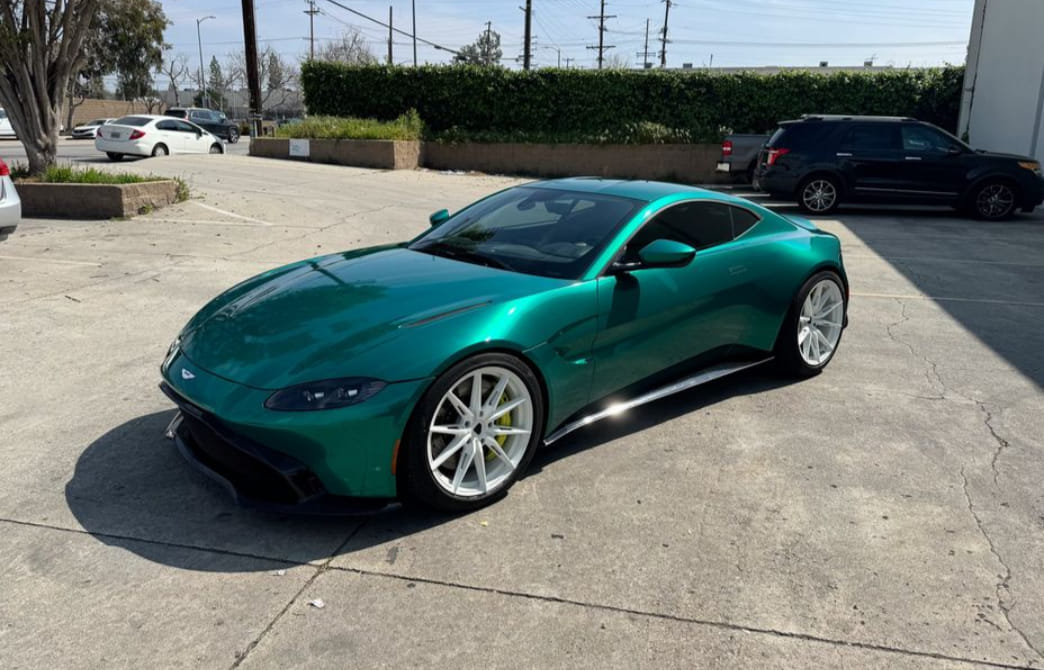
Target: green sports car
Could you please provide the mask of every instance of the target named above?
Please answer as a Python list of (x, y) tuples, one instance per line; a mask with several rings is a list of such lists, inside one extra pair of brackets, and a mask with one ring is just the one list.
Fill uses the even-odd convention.
[(533, 183), (500, 191), (451, 215), (444, 209), (430, 216), (432, 227), (411, 242), (338, 253), (290, 264), (247, 280), (215, 298), (187, 323), (161, 365), (162, 389), (180, 408), (167, 432), (190, 463), (227, 487), (242, 504), (319, 513), (348, 513), (376, 509), (398, 498), (449, 511), (474, 509), (500, 497), (522, 475), (537, 449), (590, 422), (769, 360), (790, 373), (809, 377), (824, 368), (835, 354), (847, 319), (848, 286), (838, 239), (805, 220), (780, 215), (739, 198), (676, 184), (576, 178)]

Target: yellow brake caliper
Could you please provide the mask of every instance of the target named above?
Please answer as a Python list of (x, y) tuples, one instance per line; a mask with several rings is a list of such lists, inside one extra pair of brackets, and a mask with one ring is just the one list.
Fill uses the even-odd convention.
[[(509, 411), (495, 421), (496, 425), (506, 426), (508, 427), (512, 425), (510, 414), (512, 414)], [(503, 446), (507, 439), (507, 435), (499, 435), (494, 438), (500, 446)], [(486, 458), (485, 456), (486, 461), (492, 461), (497, 455), (491, 450), (487, 449)], [(501, 406), (507, 402), (507, 393), (505, 391), (498, 403), (498, 407)]]

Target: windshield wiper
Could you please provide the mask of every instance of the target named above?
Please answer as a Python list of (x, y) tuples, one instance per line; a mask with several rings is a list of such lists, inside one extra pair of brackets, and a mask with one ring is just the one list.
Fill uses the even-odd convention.
[(440, 240), (437, 240), (415, 247), (416, 250), (430, 253), (436, 255), (504, 270), (515, 271), (511, 266), (498, 259), (481, 254), (476, 251)]

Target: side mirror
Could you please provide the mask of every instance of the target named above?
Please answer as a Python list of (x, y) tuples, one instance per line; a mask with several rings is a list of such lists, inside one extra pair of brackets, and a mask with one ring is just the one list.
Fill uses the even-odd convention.
[(946, 153), (951, 156), (963, 154), (964, 152), (960, 147), (952, 146), (948, 148)]
[(431, 227), (437, 226), (449, 219), (450, 215), (447, 209), (441, 209), (431, 214), (429, 217)]
[(696, 251), (691, 246), (677, 241), (664, 239), (657, 239), (647, 245), (640, 250), (638, 255), (642, 263), (642, 267), (650, 268), (657, 267), (679, 267), (687, 265), (694, 258)]

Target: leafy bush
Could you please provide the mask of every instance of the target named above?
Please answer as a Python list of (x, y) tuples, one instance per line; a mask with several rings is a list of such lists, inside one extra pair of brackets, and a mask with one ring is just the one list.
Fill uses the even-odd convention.
[(465, 142), (488, 143), (543, 143), (606, 144), (683, 144), (697, 142), (713, 142), (720, 139), (720, 132), (710, 130), (694, 132), (687, 129), (669, 128), (663, 125), (650, 122), (628, 123), (621, 127), (589, 133), (583, 132), (511, 131), (488, 130), (482, 131), (469, 131), (456, 127), (437, 133), (429, 133), (427, 139), (445, 143), (461, 143)]
[(778, 121), (808, 113), (880, 114), (914, 116), (951, 130), (955, 129), (964, 70), (960, 66), (937, 69), (825, 74), (812, 71), (763, 75), (751, 73), (713, 74), (702, 71), (655, 71), (544, 69), (524, 71), (468, 66), (430, 66), (407, 68), (380, 65), (356, 66), (310, 60), (302, 66), (301, 78), (308, 107), (313, 114), (390, 120), (414, 108), (424, 120), (431, 137), (443, 140), (488, 138), (620, 138), (629, 141), (716, 141), (725, 127), (740, 132), (765, 132), (774, 129)]
[[(113, 185), (165, 181), (171, 178), (162, 177), (150, 174), (142, 175), (124, 172), (105, 172), (92, 167), (81, 168), (66, 164), (56, 164), (48, 166), (42, 174), (31, 178), (28, 166), (23, 163), (17, 163), (11, 169), (11, 177), (17, 180), (25, 179), (41, 183), (96, 184)], [(172, 180), (177, 182), (176, 202), (186, 201), (190, 196), (189, 186), (185, 180), (176, 177)]]
[(275, 132), (276, 137), (287, 138), (331, 139), (377, 139), (400, 140), (419, 140), (424, 132), (424, 124), (416, 110), (410, 109), (391, 121), (379, 121), (374, 119), (330, 116), (315, 116), (277, 128)]

